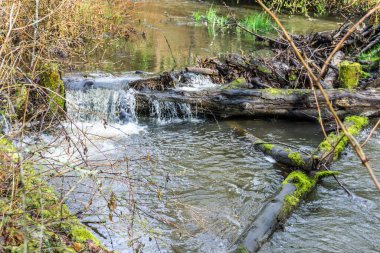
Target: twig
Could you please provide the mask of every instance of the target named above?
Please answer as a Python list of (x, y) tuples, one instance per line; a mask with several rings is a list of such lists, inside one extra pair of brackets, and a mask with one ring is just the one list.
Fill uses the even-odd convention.
[[(332, 173), (333, 177), (342, 188), (349, 196), (353, 197), (355, 195), (352, 192), (347, 189), (337, 177), (337, 176), (333, 174)], [(323, 165), (325, 169), (325, 170), (330, 171), (327, 167), (328, 166)]]
[(375, 126), (373, 128), (370, 133), (366, 139), (361, 145), (361, 147), (364, 147), (370, 139), (377, 129), (379, 127), (380, 123), (380, 119), (379, 119)]

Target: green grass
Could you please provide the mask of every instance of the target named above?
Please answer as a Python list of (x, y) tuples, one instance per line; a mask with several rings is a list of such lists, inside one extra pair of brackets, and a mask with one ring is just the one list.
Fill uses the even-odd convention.
[(372, 61), (376, 61), (380, 60), (380, 44), (375, 45), (372, 49), (367, 52), (362, 54), (359, 56), (359, 60)]
[[(232, 24), (231, 19), (227, 16), (219, 15), (217, 9), (212, 6), (203, 14), (199, 11), (194, 12), (193, 15), (194, 20), (198, 23), (202, 21), (206, 22), (208, 26), (213, 28), (217, 27), (223, 29), (234, 27)], [(238, 21), (239, 24), (249, 30), (257, 32), (258, 31), (268, 31), (273, 28), (273, 24), (271, 20), (267, 14), (258, 13), (254, 13)]]
[(203, 17), (200, 11), (197, 11), (193, 13), (193, 17), (194, 19), (198, 24), (202, 19)]
[(260, 14), (254, 13), (246, 17), (241, 21), (239, 22), (241, 26), (242, 26), (249, 30), (257, 32), (258, 31), (267, 31), (272, 29), (272, 22), (268, 15), (259, 13)]
[(227, 27), (228, 19), (228, 18), (223, 16), (219, 16), (217, 13), (217, 9), (215, 9), (212, 5), (206, 13), (205, 18), (206, 22), (207, 20), (208, 25), (210, 25), (214, 27), (217, 26), (221, 28), (224, 28), (226, 25)]

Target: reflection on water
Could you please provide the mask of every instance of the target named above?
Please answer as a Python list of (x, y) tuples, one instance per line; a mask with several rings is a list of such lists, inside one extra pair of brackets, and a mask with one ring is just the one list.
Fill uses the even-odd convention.
[[(232, 31), (219, 32), (193, 22), (192, 13), (198, 10), (204, 13), (212, 4), (198, 1), (175, 0), (152, 0), (150, 1), (138, 1), (136, 5), (134, 25), (139, 32), (137, 36), (132, 36), (129, 41), (122, 40), (111, 42), (105, 50), (99, 50), (89, 58), (90, 64), (83, 65), (81, 70), (101, 70), (109, 72), (115, 72), (135, 70), (141, 70), (151, 72), (160, 72), (185, 66), (193, 65), (198, 57), (211, 56), (231, 52), (240, 52), (251, 53), (263, 48), (261, 44), (255, 42), (254, 37), (245, 33)], [(332, 29), (337, 27), (337, 20), (316, 20), (298, 16), (281, 16), (281, 19), (291, 33), (304, 33)], [(239, 18), (251, 13), (261, 11), (248, 6), (243, 7), (234, 7), (233, 11)], [(221, 5), (214, 5), (222, 13), (227, 14), (227, 10)]]

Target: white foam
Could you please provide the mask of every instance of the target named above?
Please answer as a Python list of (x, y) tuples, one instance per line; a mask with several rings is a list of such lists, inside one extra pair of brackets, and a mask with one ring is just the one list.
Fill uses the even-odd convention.
[(186, 83), (181, 87), (176, 88), (177, 90), (190, 91), (195, 91), (209, 89), (213, 88), (218, 87), (218, 85), (212, 82), (211, 78), (207, 76), (192, 74), (188, 74), (187, 77), (188, 79)]
[(146, 126), (142, 126), (132, 122), (125, 124), (115, 124), (105, 125), (99, 122), (77, 122), (74, 127), (74, 131), (80, 131), (88, 135), (91, 139), (102, 138), (120, 138), (131, 135), (134, 135), (146, 132)]

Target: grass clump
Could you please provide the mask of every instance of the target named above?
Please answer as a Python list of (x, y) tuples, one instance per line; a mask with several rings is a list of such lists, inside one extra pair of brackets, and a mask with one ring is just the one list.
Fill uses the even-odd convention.
[(240, 21), (240, 25), (251, 31), (260, 31), (262, 32), (271, 30), (273, 24), (271, 20), (267, 14), (263, 13), (253, 13)]
[(242, 19), (237, 21), (229, 16), (225, 16), (218, 14), (218, 10), (212, 6), (203, 14), (199, 11), (194, 12), (193, 15), (194, 20), (198, 23), (203, 22), (209, 26), (214, 28), (216, 27), (222, 29), (230, 28), (239, 29), (239, 25), (249, 30), (256, 32), (263, 32), (271, 30), (273, 27), (273, 23), (267, 14), (263, 13), (252, 13), (251, 15), (247, 16)]
[(380, 44), (379, 44), (374, 47), (374, 48), (367, 52), (360, 55), (359, 59), (364, 60), (369, 60), (371, 61), (376, 60), (380, 60)]

